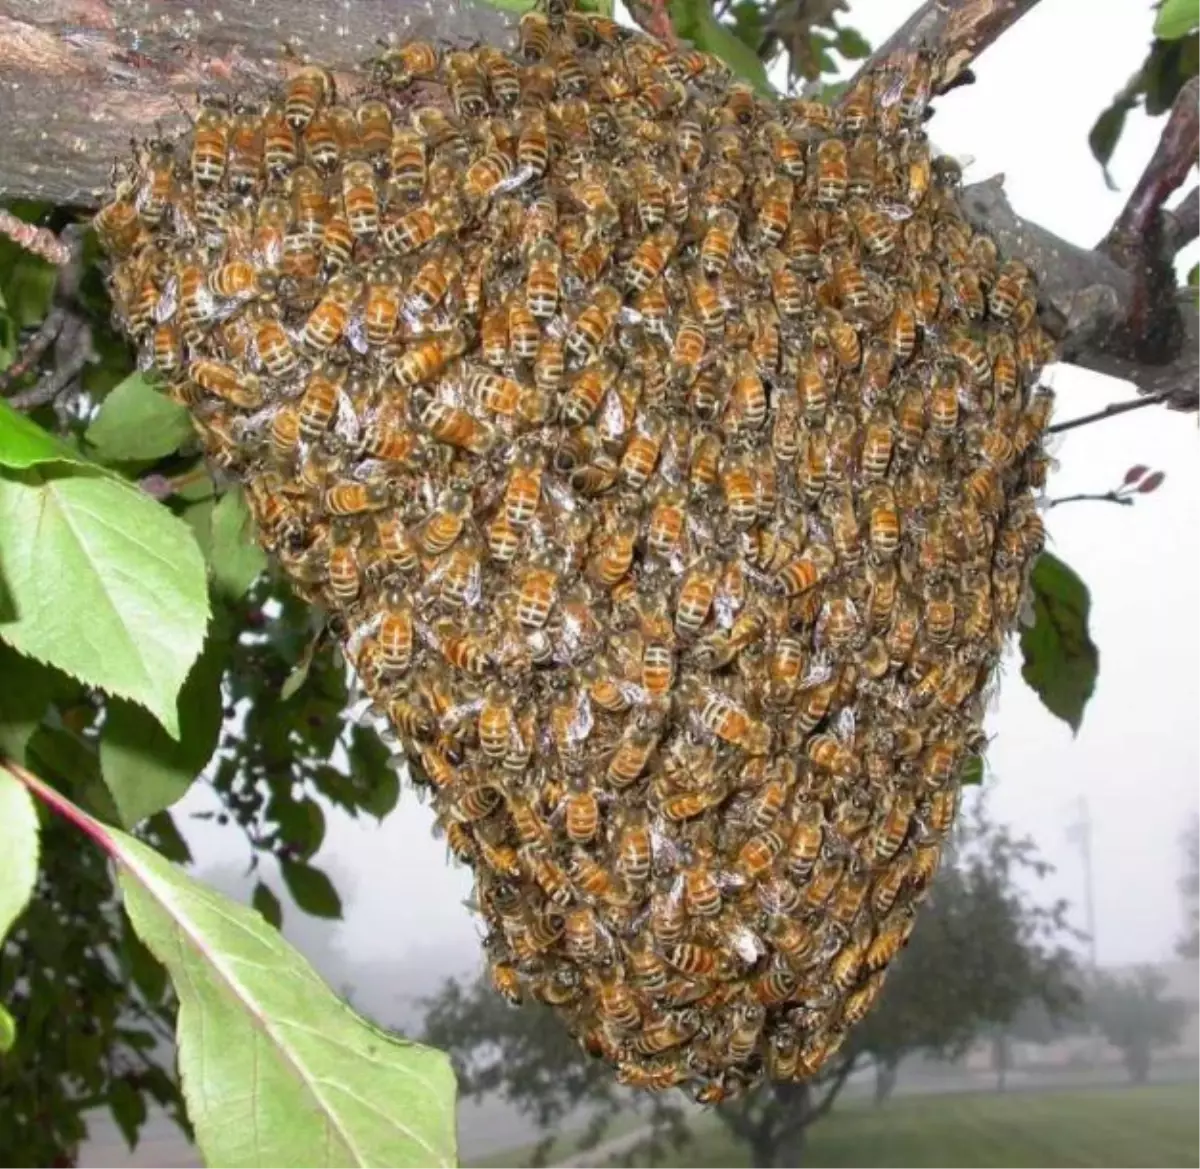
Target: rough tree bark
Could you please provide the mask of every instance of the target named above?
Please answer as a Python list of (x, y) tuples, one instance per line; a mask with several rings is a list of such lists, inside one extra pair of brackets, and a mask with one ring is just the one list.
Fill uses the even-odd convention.
[[(178, 0), (0, 0), (0, 122), (6, 129), (0, 158), (0, 198), (33, 198), (87, 210), (96, 206), (107, 186), (113, 159), (127, 153), (130, 139), (183, 130), (199, 90), (218, 88), (252, 93), (281, 78), (306, 55), (342, 72), (378, 51), (379, 42), (413, 37), (511, 44), (514, 18), (471, 0), (344, 0), (334, 7), (321, 0), (254, 0), (226, 6), (219, 0), (187, 7)], [(1071, 245), (1013, 212), (998, 178), (965, 188), (964, 197), (972, 221), (994, 234), (1006, 255), (1024, 259), (1040, 278), (1044, 315), (1067, 361), (1134, 382), (1140, 391), (1179, 409), (1197, 409), (1198, 335), (1194, 300), (1181, 298), (1174, 287), (1173, 256), (1200, 231), (1194, 191), (1172, 212), (1163, 206), (1194, 164), (1197, 151), (1196, 86), (1182, 92), (1155, 156), (1108, 237), (1094, 250)], [(937, 47), (945, 53), (940, 75), (943, 84), (962, 79), (976, 57), (1037, 3), (1033, 0), (928, 0), (873, 56), (868, 66), (907, 59), (921, 47)], [(663, 4), (644, 6), (661, 15)]]

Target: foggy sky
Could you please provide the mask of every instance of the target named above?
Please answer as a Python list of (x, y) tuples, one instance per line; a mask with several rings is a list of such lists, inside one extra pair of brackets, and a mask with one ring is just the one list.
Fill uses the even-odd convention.
[[(1056, 454), (1063, 464), (1048, 484), (1050, 497), (1108, 490), (1134, 462), (1166, 470), (1164, 488), (1129, 509), (1101, 503), (1068, 504), (1047, 513), (1049, 546), (1092, 586), (1092, 635), (1101, 652), (1100, 678), (1078, 739), (1043, 708), (1021, 679), (1019, 659), (1006, 660), (1000, 699), (985, 728), (993, 738), (985, 781), (994, 815), (1033, 836), (1059, 871), (1040, 888), (1081, 904), (1083, 883), (1079, 850), (1064, 837), (1085, 795), (1092, 817), (1098, 956), (1102, 965), (1168, 959), (1183, 920), (1176, 884), (1182, 858), (1177, 838), (1197, 803), (1198, 749), (1198, 494), (1195, 415), (1170, 414), (1160, 406), (1070, 432)], [(1095, 5), (1076, 0), (1046, 0), (980, 60), (976, 83), (940, 100), (930, 134), (939, 147), (970, 163), (968, 182), (1002, 172), (1015, 210), (1077, 244), (1091, 246), (1106, 232), (1153, 149), (1160, 126), (1132, 113), (1111, 170), (1121, 190), (1109, 192), (1087, 147), (1087, 134), (1095, 118), (1144, 59), (1152, 21), (1149, 2)], [(471, 890), (467, 870), (451, 867), (443, 844), (431, 838), (432, 813), (409, 788), (384, 826), (330, 814), (328, 839), (320, 857), (357, 874), (339, 944), (365, 960), (473, 964), (478, 927), (462, 903)], [(1051, 376), (1058, 398), (1056, 420), (1071, 418), (1133, 395), (1130, 385), (1061, 366)], [(876, 45), (917, 6), (910, 0), (851, 0), (852, 22)], [(202, 862), (246, 859), (245, 847), (234, 833), (181, 817), (181, 825)], [(199, 790), (183, 807), (209, 806)], [(1184, 255), (1188, 266), (1197, 258), (1195, 245)]]

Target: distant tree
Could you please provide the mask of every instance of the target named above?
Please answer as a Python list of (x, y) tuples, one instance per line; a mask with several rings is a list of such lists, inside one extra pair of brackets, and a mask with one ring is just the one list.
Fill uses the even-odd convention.
[(1177, 1043), (1181, 1028), (1194, 1009), (1182, 999), (1163, 997), (1167, 982), (1163, 975), (1151, 968), (1140, 968), (1131, 976), (1124, 978), (1098, 972), (1090, 979), (1086, 994), (1086, 1012), (1094, 1027), (1115, 1047), (1119, 1049), (1131, 1080), (1138, 1085), (1148, 1081), (1154, 1050)]
[(1200, 958), (1200, 814), (1193, 816), (1191, 823), (1181, 836), (1181, 842), (1184, 858), (1184, 869), (1179, 881), (1179, 888), (1184, 904), (1186, 927), (1177, 945), (1177, 951), (1182, 958)]

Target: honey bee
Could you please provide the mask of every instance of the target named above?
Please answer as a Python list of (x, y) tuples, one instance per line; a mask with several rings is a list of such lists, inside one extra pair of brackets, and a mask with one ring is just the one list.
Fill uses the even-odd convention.
[(336, 100), (336, 90), (332, 75), (325, 69), (315, 66), (305, 66), (288, 80), (284, 100), (283, 113), (286, 123), (296, 133), (303, 132), (321, 107)]
[(798, 403), (809, 426), (815, 428), (823, 425), (828, 401), (828, 386), (822, 364), (814, 351), (807, 351), (800, 356), (796, 385), (796, 391)]
[(794, 185), (791, 180), (785, 177), (776, 176), (765, 183), (759, 190), (759, 203), (755, 224), (755, 228), (760, 245), (765, 248), (774, 248), (779, 244), (788, 228), (791, 219)]
[(676, 604), (674, 622), (675, 629), (682, 635), (695, 635), (707, 619), (716, 595), (718, 579), (718, 564), (711, 556), (705, 555), (695, 562), (686, 573), (681, 584)]
[(677, 943), (666, 948), (664, 955), (667, 963), (687, 976), (725, 980), (736, 976), (737, 968), (736, 963), (732, 956), (720, 950), (694, 943)]
[(459, 326), (446, 333), (429, 337), (405, 350), (395, 362), (394, 373), (397, 380), (402, 386), (410, 389), (427, 384), (437, 378), (454, 358), (460, 355), (466, 347), (466, 337)]
[(513, 358), (519, 361), (534, 361), (541, 342), (541, 333), (537, 320), (523, 300), (514, 295), (508, 301), (508, 326), (509, 350)]
[(686, 911), (693, 917), (714, 917), (719, 914), (722, 906), (722, 897), (720, 887), (711, 869), (703, 858), (693, 854), (683, 869), (683, 900)]
[(658, 742), (658, 732), (634, 719), (627, 726), (609, 763), (606, 773), (607, 781), (618, 789), (629, 787), (641, 777)]
[(339, 524), (333, 527), (333, 541), (329, 549), (327, 570), (328, 590), (335, 602), (344, 606), (350, 605), (357, 597), (361, 588), (361, 575), (357, 550), (350, 538), (349, 530)]
[[(167, 210), (176, 186), (174, 168), (174, 147), (168, 141), (154, 140), (139, 148), (138, 154), (142, 180), (138, 185), (134, 200), (134, 206), (142, 222), (151, 227), (157, 227), (161, 222)], [(128, 250), (134, 240), (128, 239), (120, 242), (123, 246), (117, 250)], [(230, 181), (232, 187), (234, 182), (232, 171)]]
[(346, 163), (342, 171), (341, 185), (347, 227), (355, 240), (370, 239), (378, 232), (380, 219), (378, 195), (376, 190), (374, 172), (370, 163), (358, 159)]
[(869, 514), (868, 525), (868, 537), (873, 558), (877, 564), (896, 556), (900, 543), (901, 529), (898, 509), (891, 489), (883, 485), (876, 485), (868, 495)]
[(831, 261), (833, 282), (841, 302), (844, 311), (853, 314), (860, 314), (866, 311), (870, 304), (870, 292), (862, 272), (848, 249), (841, 249), (834, 253)]
[(572, 426), (582, 426), (594, 415), (602, 399), (611, 387), (616, 377), (616, 367), (606, 359), (585, 367), (572, 377), (569, 388), (560, 405), (560, 414), (565, 424)]
[(866, 970), (872, 972), (880, 970), (892, 962), (901, 949), (906, 945), (915, 923), (915, 914), (909, 906), (903, 906), (893, 910), (881, 925), (877, 934), (864, 955), (859, 958)]
[(489, 111), (483, 75), (472, 52), (456, 51), (448, 54), (444, 62), (445, 71), (451, 98), (456, 113), (459, 117), (468, 119), (482, 117)]
[(626, 810), (622, 814), (622, 819), (617, 839), (614, 863), (617, 874), (626, 882), (636, 885), (644, 883), (650, 876), (653, 859), (650, 829), (645, 814)]
[(633, 560), (634, 545), (638, 531), (638, 522), (631, 517), (625, 517), (619, 520), (603, 541), (589, 563), (589, 576), (603, 588), (611, 588), (626, 575)]
[(264, 401), (261, 382), (255, 375), (240, 371), (232, 366), (215, 360), (198, 358), (191, 361), (188, 367), (188, 375), (196, 385), (238, 407), (249, 409), (257, 408)]
[(165, 322), (155, 326), (151, 336), (151, 345), (154, 367), (161, 375), (170, 376), (178, 372), (182, 366), (182, 339), (178, 328), (172, 322)]
[(841, 202), (846, 196), (849, 177), (849, 164), (847, 148), (841, 140), (836, 138), (827, 138), (818, 144), (816, 151), (815, 186), (815, 198), (820, 203), (833, 205)]
[(388, 49), (373, 62), (373, 77), (378, 83), (390, 88), (404, 89), (417, 80), (432, 78), (436, 74), (439, 63), (439, 52), (435, 46), (425, 42), (413, 41)]
[(686, 386), (692, 384), (697, 376), (707, 348), (707, 337), (701, 324), (692, 316), (684, 314), (680, 318), (679, 327), (672, 346), (669, 373), (670, 381), (677, 386)]
[(620, 293), (610, 285), (602, 285), (593, 290), (588, 304), (573, 322), (565, 338), (566, 349), (578, 362), (583, 363), (593, 360), (597, 352), (603, 345), (612, 326), (621, 303)]
[[(640, 1055), (655, 1056), (679, 1046), (687, 1041), (701, 1028), (701, 1014), (693, 1008), (662, 1015), (646, 1025), (634, 1041), (634, 1048)], [(678, 1082), (671, 1075), (670, 1083)]]
[(342, 392), (342, 377), (338, 375), (330, 376), (331, 370), (319, 365), (309, 376), (298, 405), (297, 419), (299, 435), (309, 441), (317, 439), (328, 430), (338, 410)]
[(324, 492), (323, 503), (325, 510), (332, 516), (351, 516), (385, 507), (389, 501), (389, 493), (384, 485), (378, 484), (365, 484), (360, 482), (344, 481), (333, 485)]
[(192, 181), (198, 189), (215, 188), (221, 183), (227, 170), (229, 143), (232, 123), (227, 111), (216, 104), (207, 104), (201, 110), (195, 123), (190, 160), (190, 169)]
[(421, 205), (395, 219), (390, 219), (382, 225), (380, 233), (383, 244), (390, 251), (401, 255), (405, 255), (419, 249), (427, 244), (439, 234), (439, 223), (434, 210), (430, 205)]
[(531, 248), (529, 255), (529, 269), (526, 281), (525, 300), (529, 312), (539, 320), (549, 319), (556, 314), (560, 293), (559, 289), (561, 250), (551, 240), (541, 240)]
[(495, 440), (495, 434), (488, 426), (476, 419), (466, 410), (452, 405), (443, 399), (429, 398), (420, 409), (419, 422), (435, 440), (477, 455), (483, 454), (490, 450)]
[(736, 212), (727, 208), (718, 208), (711, 216), (701, 244), (700, 255), (700, 262), (703, 273), (710, 278), (717, 278), (724, 272), (729, 262), (738, 230), (739, 220)]
[(349, 323), (351, 313), (363, 289), (363, 283), (360, 277), (343, 275), (335, 278), (328, 286), (325, 294), (307, 319), (301, 335), (301, 341), (313, 352), (323, 354), (340, 340)]
[(986, 385), (991, 379), (991, 366), (986, 349), (965, 329), (961, 328), (951, 331), (947, 347), (976, 386)]
[(830, 547), (820, 544), (812, 544), (797, 557), (784, 565), (775, 575), (776, 584), (785, 596), (792, 597), (799, 596), (811, 590), (832, 571), (836, 563), (836, 554)]
[(635, 488), (642, 488), (653, 473), (658, 462), (666, 429), (666, 423), (659, 415), (642, 415), (638, 417), (633, 435), (625, 450), (620, 463), (621, 475), (629, 486)]
[(921, 446), (926, 431), (926, 411), (925, 398), (920, 386), (912, 385), (901, 396), (897, 417), (897, 445), (904, 454), (911, 455)]
[(899, 668), (909, 661), (915, 641), (919, 622), (918, 610), (915, 602), (905, 598), (895, 611), (892, 621), (885, 638), (892, 667)]
[(660, 276), (678, 242), (678, 232), (672, 227), (665, 227), (646, 236), (637, 246), (627, 266), (625, 277), (627, 286), (634, 292), (641, 292)]
[(345, 140), (357, 136), (357, 129), (351, 113), (344, 107), (330, 107), (317, 111), (301, 134), (307, 162), (321, 174), (328, 177), (341, 162)]

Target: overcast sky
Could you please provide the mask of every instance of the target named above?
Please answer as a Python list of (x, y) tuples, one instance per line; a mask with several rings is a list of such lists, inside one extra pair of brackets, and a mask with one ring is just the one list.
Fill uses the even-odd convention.
[[(1092, 586), (1092, 633), (1102, 655), (1099, 683), (1078, 738), (1045, 711), (1021, 679), (1018, 660), (1006, 662), (1003, 691), (986, 729), (994, 737), (986, 782), (995, 815), (1034, 836), (1059, 871), (1043, 888), (1081, 905), (1084, 886), (1079, 853), (1064, 837), (1085, 796), (1093, 824), (1098, 955), (1103, 965), (1168, 958), (1181, 924), (1178, 835), (1198, 803), (1198, 592), (1196, 418), (1151, 408), (1069, 433), (1056, 455), (1063, 464), (1050, 482), (1050, 496), (1107, 490), (1136, 462), (1166, 470), (1165, 487), (1130, 509), (1097, 503), (1071, 504), (1048, 513), (1049, 546)], [(1153, 149), (1160, 124), (1132, 115), (1111, 170), (1121, 190), (1109, 192), (1085, 141), (1094, 119), (1144, 59), (1152, 20), (1148, 0), (1097, 5), (1080, 0), (1045, 0), (980, 60), (976, 83), (941, 100), (930, 132), (940, 148), (970, 162), (968, 181), (1003, 172), (1015, 210), (1077, 244), (1091, 246), (1105, 233)], [(449, 866), (443, 844), (430, 836), (431, 812), (406, 789), (400, 807), (382, 826), (332, 817), (324, 853), (358, 874), (340, 943), (352, 954), (404, 961), (456, 948), (469, 961), (478, 927), (462, 903), (471, 889), (467, 871)], [(1059, 420), (1081, 415), (1133, 394), (1129, 385), (1061, 366), (1053, 374)], [(852, 21), (875, 45), (917, 6), (912, 0), (851, 0)], [(233, 835), (192, 823), (186, 828), (200, 858), (243, 856)]]

